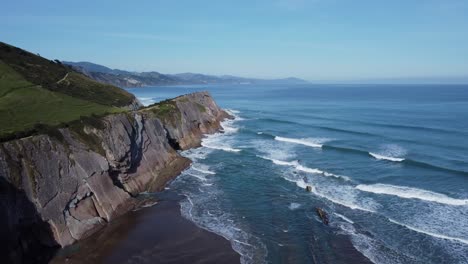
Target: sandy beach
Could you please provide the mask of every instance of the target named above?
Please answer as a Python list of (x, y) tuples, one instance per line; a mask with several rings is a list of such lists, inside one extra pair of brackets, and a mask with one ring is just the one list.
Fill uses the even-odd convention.
[(108, 224), (105, 228), (88, 238), (58, 252), (51, 263), (222, 263), (240, 263), (240, 256), (231, 247), (230, 243), (225, 238), (204, 230), (198, 227), (190, 221), (182, 217), (180, 213), (180, 208), (176, 198), (173, 199), (165, 199), (152, 206), (133, 211)]

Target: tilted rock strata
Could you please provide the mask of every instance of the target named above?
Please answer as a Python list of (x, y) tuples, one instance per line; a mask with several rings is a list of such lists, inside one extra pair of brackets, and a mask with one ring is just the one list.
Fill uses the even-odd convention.
[[(179, 97), (161, 104), (130, 113), (115, 114), (102, 118), (98, 124), (85, 124), (79, 129), (63, 128), (58, 135), (39, 135), (7, 142), (0, 144), (0, 173), (1, 185), (9, 185), (1, 190), (4, 199), (1, 210), (1, 216), (6, 225), (1, 227), (6, 235), (1, 240), (9, 239), (10, 254), (18, 254), (15, 245), (19, 243), (24, 250), (23, 232), (15, 229), (27, 229), (41, 221), (50, 227), (52, 240), (43, 232), (33, 239), (49, 245), (55, 243), (61, 246), (65, 246), (88, 236), (111, 220), (133, 208), (135, 201), (134, 196), (141, 192), (162, 189), (166, 182), (178, 174), (190, 164), (189, 160), (181, 156), (177, 151), (199, 146), (204, 134), (217, 132), (221, 129), (220, 122), (229, 115), (219, 108), (208, 93), (200, 92)], [(30, 217), (21, 206), (29, 201), (32, 205), (28, 210), (36, 209), (32, 214), (36, 217)]]

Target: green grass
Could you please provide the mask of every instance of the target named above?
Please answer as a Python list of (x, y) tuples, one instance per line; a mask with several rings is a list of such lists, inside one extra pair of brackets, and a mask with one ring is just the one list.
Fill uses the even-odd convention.
[(0, 42), (0, 142), (36, 134), (48, 134), (52, 136), (60, 137), (56, 127), (63, 127), (65, 123), (76, 121), (71, 128), (77, 129), (76, 125), (83, 122), (83, 117), (90, 116), (101, 116), (106, 114), (127, 111), (122, 107), (128, 105), (134, 100), (134, 96), (119, 88), (109, 85), (99, 83), (73, 70), (57, 61), (51, 61), (18, 48)]
[(16, 72), (10, 67), (4, 63), (0, 60), (0, 97), (4, 96), (6, 94), (14, 89), (23, 87), (34, 86), (30, 82), (26, 81), (23, 77)]
[(79, 119), (82, 116), (87, 116), (94, 114), (115, 113), (123, 110), (118, 108), (101, 105), (44, 89), (37, 86), (32, 87), (18, 88), (0, 98), (0, 125), (0, 135), (10, 134), (19, 131), (24, 131), (33, 128), (35, 124), (40, 123), (51, 125), (55, 125)]
[[(93, 80), (73, 70), (68, 66), (62, 64), (58, 61), (49, 60), (16, 47), (0, 42), (0, 60), (19, 76), (24, 80), (32, 84), (39, 85), (45, 89), (65, 94), (77, 98), (104, 105), (122, 107), (131, 104), (135, 97), (126, 91), (117, 87), (100, 83)], [(57, 82), (66, 76), (68, 77), (63, 81), (59, 83)], [(4, 70), (0, 68), (0, 75)]]
[(133, 99), (133, 95), (131, 95), (123, 89), (110, 85), (100, 83), (90, 79), (84, 75), (74, 72), (70, 72), (65, 80), (60, 83), (56, 91), (65, 93), (71, 96), (93, 102), (104, 105), (115, 106), (126, 106), (132, 103)]
[(162, 120), (165, 121), (169, 122), (173, 125), (177, 125), (177, 123), (181, 121), (182, 116), (180, 111), (177, 106), (176, 101), (172, 99), (168, 99), (170, 100), (165, 100), (151, 105), (143, 109), (142, 110), (142, 111), (151, 113), (152, 114)]

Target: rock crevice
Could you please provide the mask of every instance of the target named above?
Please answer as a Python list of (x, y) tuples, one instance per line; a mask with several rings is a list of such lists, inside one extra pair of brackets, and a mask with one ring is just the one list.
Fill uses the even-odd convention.
[[(2, 198), (6, 201), (17, 201), (15, 197), (22, 197), (22, 202), (4, 202), (0, 210), (0, 217), (9, 224), (3, 226), (2, 249), (13, 263), (18, 262), (18, 255), (28, 255), (28, 241), (34, 241), (48, 247), (54, 245), (63, 247), (88, 236), (116, 217), (132, 209), (135, 204), (134, 196), (141, 192), (162, 189), (168, 180), (176, 176), (191, 163), (177, 151), (199, 146), (204, 134), (217, 132), (221, 129), (220, 122), (229, 115), (219, 108), (207, 92), (201, 92), (182, 96), (136, 111), (111, 115), (102, 118), (99, 126), (83, 124), (79, 129), (63, 128), (59, 130), (63, 138), (41, 135), (0, 143), (0, 187)], [(33, 239), (29, 235), (25, 238), (17, 232), (33, 226), (40, 226), (44, 229), (40, 236)], [(19, 208), (28, 201), (27, 207)], [(169, 108), (163, 104), (171, 104)]]

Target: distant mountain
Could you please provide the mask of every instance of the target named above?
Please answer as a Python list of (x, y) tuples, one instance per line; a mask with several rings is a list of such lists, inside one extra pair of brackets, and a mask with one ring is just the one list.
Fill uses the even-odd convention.
[(72, 67), (81, 69), (86, 71), (99, 73), (114, 74), (131, 74), (131, 72), (114, 69), (111, 69), (105, 66), (89, 62), (74, 62), (62, 61), (62, 63), (72, 66)]
[(93, 79), (103, 83), (115, 85), (121, 87), (137, 87), (150, 86), (169, 85), (192, 84), (300, 84), (309, 83), (306, 81), (298, 78), (272, 79), (264, 79), (246, 78), (228, 75), (218, 76), (209, 75), (194, 73), (164, 74), (155, 71), (149, 72), (132, 72), (115, 69), (111, 69), (107, 67), (89, 62), (62, 62), (71, 66), (76, 70), (84, 74)]

